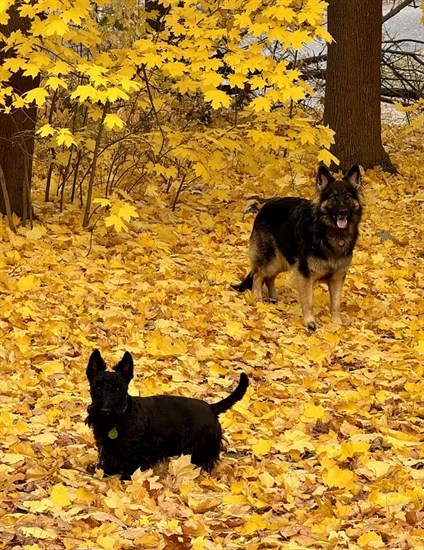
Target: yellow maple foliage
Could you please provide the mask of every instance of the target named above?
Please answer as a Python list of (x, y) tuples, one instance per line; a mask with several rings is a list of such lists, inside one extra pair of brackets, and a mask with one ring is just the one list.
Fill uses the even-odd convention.
[[(397, 176), (370, 169), (364, 176), (366, 207), (359, 241), (343, 297), (343, 312), (351, 323), (339, 328), (330, 323), (327, 290), (319, 286), (314, 293), (320, 332), (310, 337), (303, 329), (297, 295), (288, 277), (276, 280), (282, 299), (276, 304), (256, 304), (249, 293), (240, 296), (229, 288), (247, 272), (247, 242), (254, 216), (251, 197), (291, 194), (313, 197), (316, 156), (305, 154), (303, 171), (261, 181), (254, 177), (235, 175), (237, 186), (224, 181), (215, 187), (201, 187), (201, 193), (184, 189), (182, 207), (171, 211), (167, 195), (152, 185), (137, 203), (117, 194), (93, 203), (108, 216), (115, 215), (126, 227), (119, 233), (102, 225), (89, 232), (81, 230), (79, 209), (69, 206), (60, 215), (34, 191), (38, 218), (32, 230), (19, 226), (15, 236), (3, 219), (0, 224), (0, 537), (0, 548), (64, 549), (191, 548), (196, 549), (333, 548), (351, 550), (366, 548), (422, 548), (424, 544), (423, 339), (422, 164), (415, 151), (423, 144), (422, 132), (387, 129), (384, 139), (400, 172)], [(104, 477), (94, 466), (98, 458), (91, 432), (84, 422), (90, 398), (84, 369), (94, 347), (99, 347), (110, 365), (129, 349), (135, 358), (135, 375), (130, 394), (168, 393), (201, 398), (213, 403), (228, 394), (243, 370), (251, 381), (245, 398), (221, 417), (225, 438), (221, 462), (210, 476), (192, 465), (187, 457), (179, 457), (146, 472), (136, 472), (129, 482)]]

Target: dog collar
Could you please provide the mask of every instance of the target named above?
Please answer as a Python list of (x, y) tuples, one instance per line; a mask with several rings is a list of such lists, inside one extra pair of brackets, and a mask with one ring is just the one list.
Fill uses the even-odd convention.
[[(108, 434), (109, 439), (113, 439), (111, 440), (117, 439), (119, 434), (116, 426), (114, 426), (108, 433)], [(129, 403), (129, 400), (128, 395), (127, 395), (125, 404), (122, 413), (124, 413), (127, 411)]]

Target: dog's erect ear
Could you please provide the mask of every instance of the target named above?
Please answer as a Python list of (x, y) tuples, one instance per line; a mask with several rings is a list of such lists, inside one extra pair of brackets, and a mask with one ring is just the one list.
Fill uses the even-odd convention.
[(102, 372), (106, 370), (106, 365), (98, 349), (95, 349), (92, 353), (89, 359), (88, 365), (86, 370), (86, 374), (89, 381), (91, 381), (98, 372)]
[(322, 192), (326, 186), (330, 183), (335, 180), (334, 176), (331, 173), (324, 165), (320, 165), (318, 169), (317, 177), (316, 182), (317, 188), (319, 192)]
[(120, 362), (114, 367), (114, 371), (120, 373), (125, 379), (129, 383), (133, 377), (133, 368), (134, 366), (132, 357), (130, 353), (126, 351), (123, 356)]
[(357, 189), (361, 188), (362, 184), (360, 169), (358, 165), (353, 165), (349, 170), (345, 176), (344, 179), (352, 185)]

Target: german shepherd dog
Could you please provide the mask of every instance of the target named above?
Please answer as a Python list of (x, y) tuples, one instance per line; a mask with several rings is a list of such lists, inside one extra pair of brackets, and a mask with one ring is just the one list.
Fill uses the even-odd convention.
[(257, 300), (262, 300), (262, 289), (264, 282), (268, 289), (268, 296), (271, 301), (276, 301), (278, 297), (275, 285), (275, 280), (279, 273), (293, 269), (301, 303), (304, 323), (308, 331), (313, 332), (318, 328), (313, 313), (313, 286), (316, 281), (325, 281), (328, 285), (330, 296), (332, 321), (341, 325), (340, 307), (342, 286), (348, 269), (351, 263), (353, 251), (358, 235), (358, 229), (362, 214), (362, 204), (361, 195), (362, 187), (360, 171), (357, 165), (352, 166), (342, 180), (336, 180), (326, 167), (321, 165), (318, 170), (316, 183), (318, 195), (314, 201), (296, 197), (274, 198), (267, 201), (256, 216), (250, 238), (249, 251), (251, 271), (241, 283), (232, 287), (239, 291), (252, 290)]

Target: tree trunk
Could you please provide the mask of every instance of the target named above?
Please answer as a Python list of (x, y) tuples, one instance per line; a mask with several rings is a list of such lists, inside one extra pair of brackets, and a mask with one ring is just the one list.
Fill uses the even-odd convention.
[[(30, 191), (32, 172), (32, 163), (34, 148), (34, 137), (37, 111), (36, 107), (17, 109), (12, 108), (10, 113), (0, 112), (0, 164), (3, 169), (11, 210), (24, 221), (32, 216)], [(9, 9), (10, 18), (8, 24), (0, 27), (0, 31), (7, 37), (13, 32), (20, 30), (24, 33), (29, 29), (29, 19), (19, 17), (17, 10), (18, 2)], [(16, 94), (21, 95), (38, 86), (40, 77), (33, 78), (23, 76), (21, 71), (12, 75), (7, 84), (11, 86)], [(14, 56), (13, 50), (3, 51), (5, 43), (0, 41), (0, 66), (8, 58)], [(0, 192), (0, 212), (6, 214), (6, 202), (4, 192)]]
[(383, 147), (381, 136), (381, 106), (380, 102), (381, 80), (381, 44), (382, 22), (382, 0), (330, 0), (328, 8), (328, 29), (334, 40), (328, 49), (325, 96), (324, 121), (336, 132), (334, 145), (330, 151), (340, 160), (341, 169), (345, 170), (354, 164), (360, 164), (366, 169), (380, 165), (386, 170), (394, 173), (395, 169)]

